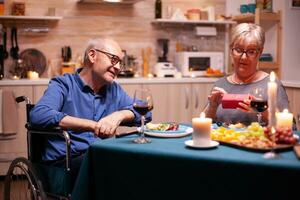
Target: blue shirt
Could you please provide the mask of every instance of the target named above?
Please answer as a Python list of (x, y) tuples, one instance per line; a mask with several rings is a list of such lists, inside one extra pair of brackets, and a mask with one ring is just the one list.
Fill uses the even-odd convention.
[[(102, 118), (118, 110), (131, 110), (135, 116), (134, 120), (130, 123), (124, 124), (129, 126), (136, 125), (136, 126), (140, 125), (140, 115), (133, 110), (133, 99), (122, 89), (120, 85), (114, 82), (101, 88), (99, 92), (95, 94), (91, 88), (83, 82), (79, 75), (81, 68), (74, 74), (65, 74), (65, 75), (53, 78), (49, 83), (48, 87), (43, 96), (30, 112), (30, 121), (33, 126), (45, 127), (58, 126), (61, 119), (67, 115), (75, 117), (98, 121)], [(68, 131), (71, 139), (71, 153), (75, 155), (84, 151), (89, 147), (89, 145), (100, 138), (95, 137), (93, 132), (88, 132)], [(43, 160), (56, 160), (62, 157), (66, 154), (65, 147), (65, 142), (63, 138), (52, 138), (46, 141), (46, 148), (43, 154)], [(146, 121), (151, 121), (151, 113), (146, 114)]]

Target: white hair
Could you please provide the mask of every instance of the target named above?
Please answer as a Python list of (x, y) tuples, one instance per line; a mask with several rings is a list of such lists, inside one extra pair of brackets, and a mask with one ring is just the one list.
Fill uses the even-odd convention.
[(87, 46), (84, 53), (84, 63), (87, 63), (89, 60), (88, 56), (88, 52), (92, 49), (96, 48), (100, 50), (103, 50), (105, 47), (105, 41), (106, 39), (99, 38), (96, 38), (89, 40), (87, 44)]
[(248, 37), (253, 37), (255, 38), (260, 49), (261, 50), (263, 49), (265, 41), (265, 33), (262, 27), (258, 25), (251, 23), (243, 23), (239, 24), (232, 29), (232, 41), (230, 45), (231, 48), (238, 42)]

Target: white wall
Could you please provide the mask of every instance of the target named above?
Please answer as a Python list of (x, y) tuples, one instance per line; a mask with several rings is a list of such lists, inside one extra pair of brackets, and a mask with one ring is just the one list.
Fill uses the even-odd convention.
[(283, 7), (283, 40), (282, 47), (283, 45), (282, 54), (282, 79), (288, 81), (300, 81), (300, 9), (291, 9), (289, 4), (290, 0), (286, 1), (276, 0), (275, 2), (279, 1)]
[[(290, 0), (273, 0), (273, 11), (281, 10), (282, 12), (282, 64), (282, 68), (281, 79), (287, 81), (300, 81), (300, 9), (291, 9), (289, 3), (290, 5)], [(248, 0), (226, 0), (226, 15), (235, 15), (239, 14), (239, 5), (247, 3), (252, 2), (252, 0), (246, 1)], [(276, 38), (273, 33), (268, 33), (267, 31), (266, 35), (266, 39), (269, 44), (265, 46), (265, 52), (270, 52), (275, 58), (276, 48), (275, 42), (270, 44), (268, 41), (272, 40), (276, 41)], [(275, 30), (270, 31), (275, 33)]]

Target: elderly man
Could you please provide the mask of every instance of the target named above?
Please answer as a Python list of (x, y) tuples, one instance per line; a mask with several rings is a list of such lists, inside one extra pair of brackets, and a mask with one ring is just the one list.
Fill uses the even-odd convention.
[[(56, 77), (51, 80), (48, 87), (43, 96), (30, 113), (30, 117), (32, 125), (40, 127), (44, 127), (59, 126), (69, 132), (71, 140), (71, 153), (74, 158), (71, 164), (76, 174), (79, 169), (84, 153), (90, 144), (101, 138), (106, 138), (114, 135), (117, 128), (121, 123), (125, 125), (140, 125), (140, 115), (134, 111), (132, 106), (133, 100), (125, 92), (114, 80), (124, 65), (122, 61), (123, 55), (121, 48), (114, 40), (106, 38), (104, 39), (96, 39), (90, 40), (85, 51), (84, 62), (84, 66), (77, 70), (76, 74), (65, 74), (62, 76)], [(56, 138), (47, 140), (45, 152), (43, 154), (43, 160), (57, 166), (64, 164), (63, 157), (66, 154), (64, 140), (60, 138)], [(147, 121), (151, 121), (151, 112), (146, 117)]]

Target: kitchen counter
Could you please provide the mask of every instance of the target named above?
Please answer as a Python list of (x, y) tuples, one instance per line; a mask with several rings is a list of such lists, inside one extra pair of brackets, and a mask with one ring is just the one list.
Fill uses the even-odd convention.
[[(125, 84), (131, 84), (156, 83), (213, 83), (219, 79), (217, 78), (198, 77), (196, 78), (119, 78), (116, 80), (118, 83)], [(24, 79), (16, 80), (6, 79), (0, 80), (0, 86), (4, 86), (8, 85), (12, 86), (13, 85), (23, 85), (21, 86), (30, 85), (48, 85), (50, 79), (45, 78), (41, 78), (41, 79), (34, 80)], [(300, 81), (282, 81), (282, 82), (285, 87), (300, 88)]]
[(300, 89), (300, 81), (282, 81), (282, 82), (285, 87), (298, 88)]
[[(119, 78), (116, 80), (118, 83), (125, 84), (134, 84), (153, 83), (151, 84), (160, 83), (213, 83), (219, 79), (217, 78), (213, 78), (199, 77), (197, 78)], [(8, 79), (4, 79), (0, 81), (0, 86), (10, 85), (16, 85), (14, 86), (21, 85), (23, 86), (28, 85), (48, 85), (50, 79), (46, 79), (41, 78), (41, 79), (32, 80), (26, 79), (14, 80)]]

